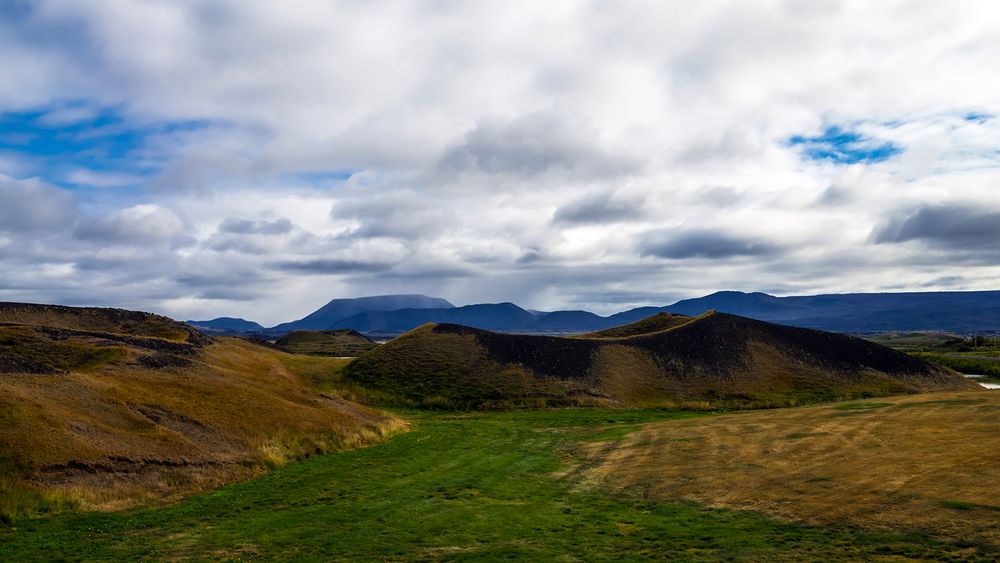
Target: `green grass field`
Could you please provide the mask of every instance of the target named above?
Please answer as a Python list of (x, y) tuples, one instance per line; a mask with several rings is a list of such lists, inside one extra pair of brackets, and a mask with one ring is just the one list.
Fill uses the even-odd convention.
[(849, 528), (809, 527), (777, 522), (752, 513), (710, 509), (690, 504), (656, 502), (639, 496), (625, 497), (587, 486), (571, 471), (575, 445), (582, 441), (618, 440), (642, 422), (699, 416), (691, 412), (593, 409), (470, 413), (405, 412), (414, 430), (372, 447), (314, 458), (282, 467), (260, 478), (193, 497), (176, 505), (121, 513), (65, 514), (46, 518), (14, 520), (13, 527), (0, 528), (0, 561), (50, 560), (217, 559), (248, 560), (495, 560), (570, 561), (662, 559), (705, 560), (860, 560), (883, 557), (895, 560), (945, 558), (968, 552), (968, 547), (939, 543), (922, 537), (871, 533)]

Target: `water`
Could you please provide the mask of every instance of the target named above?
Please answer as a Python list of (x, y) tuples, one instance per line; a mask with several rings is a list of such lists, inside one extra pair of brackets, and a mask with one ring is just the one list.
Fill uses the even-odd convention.
[[(990, 389), (1000, 389), (1000, 384), (995, 383), (977, 382), (983, 387)], [(987, 377), (985, 375), (971, 374), (965, 374), (966, 377), (975, 380), (980, 378)]]

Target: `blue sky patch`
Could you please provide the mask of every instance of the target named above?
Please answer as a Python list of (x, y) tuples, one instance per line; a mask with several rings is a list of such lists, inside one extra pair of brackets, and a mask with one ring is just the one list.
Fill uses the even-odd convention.
[(962, 118), (966, 121), (978, 123), (985, 123), (996, 116), (988, 113), (970, 112), (963, 115)]
[(890, 142), (881, 142), (865, 137), (857, 132), (844, 129), (838, 126), (830, 126), (821, 135), (808, 137), (799, 135), (792, 136), (788, 140), (788, 145), (800, 147), (802, 156), (812, 160), (832, 162), (836, 164), (876, 163), (884, 161), (902, 152), (902, 148)]
[(126, 185), (134, 178), (134, 184), (160, 171), (170, 155), (150, 147), (150, 141), (157, 137), (208, 127), (210, 123), (203, 121), (165, 122), (141, 124), (130, 123), (113, 109), (95, 109), (80, 102), (76, 102), (32, 111), (0, 113), (0, 153), (11, 155), (23, 162), (32, 175), (37, 175), (52, 183), (66, 187), (75, 187), (81, 185)]

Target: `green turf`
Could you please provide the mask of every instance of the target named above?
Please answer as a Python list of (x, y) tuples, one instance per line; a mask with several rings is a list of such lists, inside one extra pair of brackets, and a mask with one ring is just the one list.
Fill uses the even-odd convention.
[(375, 447), (319, 457), (283, 467), (257, 480), (220, 489), (173, 506), (121, 514), (74, 514), (14, 521), (15, 528), (0, 529), (0, 561), (50, 560), (227, 559), (375, 561), (516, 559), (538, 561), (651, 560), (862, 560), (898, 554), (916, 558), (948, 557), (961, 552), (976, 559), (989, 555), (972, 548), (942, 544), (917, 536), (876, 534), (837, 528), (808, 527), (779, 523), (751, 513), (708, 509), (689, 504), (655, 502), (639, 497), (615, 496), (596, 488), (582, 486), (576, 475), (556, 473), (567, 466), (574, 442), (598, 438), (608, 440), (641, 422), (695, 416), (691, 413), (642, 410), (613, 411), (593, 409), (475, 413), (408, 413), (414, 430)]

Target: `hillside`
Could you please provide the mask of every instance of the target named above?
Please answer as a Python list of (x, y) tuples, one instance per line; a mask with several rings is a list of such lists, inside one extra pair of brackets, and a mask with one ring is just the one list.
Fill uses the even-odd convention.
[(354, 357), (377, 347), (377, 343), (360, 333), (350, 329), (319, 331), (294, 331), (275, 341), (277, 345), (290, 352), (297, 354), (343, 357)]
[[(345, 378), (399, 403), (468, 407), (488, 407), (543, 404), (670, 405), (701, 406), (778, 406), (837, 399), (942, 390), (958, 390), (979, 388), (955, 372), (854, 337), (772, 324), (722, 313), (710, 313), (680, 324), (672, 316), (640, 321), (639, 326), (621, 327), (617, 333), (570, 338), (496, 333), (458, 325), (427, 324), (358, 358), (344, 369)], [(649, 332), (650, 326), (667, 329)]]
[(675, 315), (665, 312), (661, 312), (632, 323), (582, 335), (579, 337), (586, 338), (622, 338), (654, 333), (676, 328), (697, 318), (684, 315)]
[(398, 423), (388, 416), (319, 392), (308, 383), (324, 367), (311, 364), (341, 360), (295, 357), (248, 341), (232, 338), (209, 339), (187, 325), (163, 317), (124, 310), (13, 304), (1, 304), (0, 315), (0, 517), (53, 510), (67, 504), (116, 508), (147, 498), (170, 497), (249, 477), (285, 460), (320, 452), (365, 444), (381, 438)]

